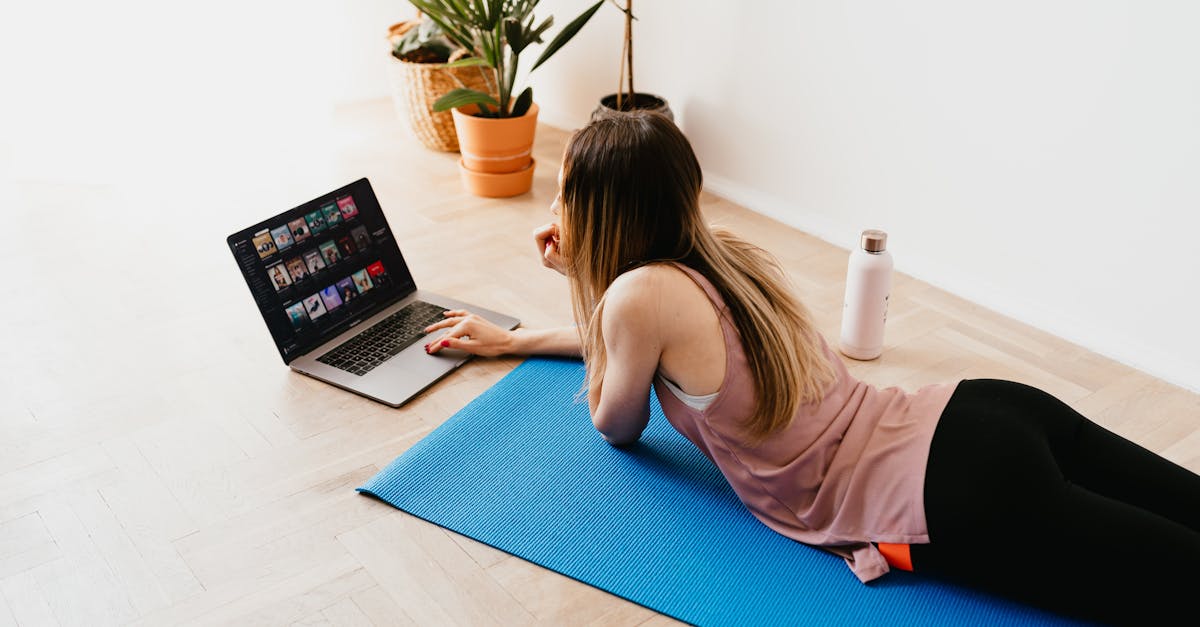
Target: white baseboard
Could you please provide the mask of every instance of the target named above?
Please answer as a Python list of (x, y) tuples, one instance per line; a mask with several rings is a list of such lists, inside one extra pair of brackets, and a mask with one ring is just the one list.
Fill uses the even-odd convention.
[[(1047, 307), (1020, 294), (981, 282), (978, 278), (955, 271), (952, 265), (910, 252), (896, 262), (896, 270), (1010, 318), (1039, 329), (1162, 380), (1200, 394), (1200, 364), (1195, 359), (1187, 360), (1147, 346), (1121, 330), (1099, 326), (1084, 318)], [(856, 245), (855, 236), (859, 231), (858, 226), (840, 223), (825, 215), (799, 210), (791, 203), (724, 178), (705, 173), (705, 189), (741, 206), (781, 222), (848, 251)]]

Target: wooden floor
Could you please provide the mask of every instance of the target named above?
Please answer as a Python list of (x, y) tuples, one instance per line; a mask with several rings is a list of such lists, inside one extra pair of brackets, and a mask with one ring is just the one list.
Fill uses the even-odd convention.
[[(471, 198), (460, 189), (454, 155), (427, 151), (410, 138), (386, 100), (340, 108), (307, 153), (292, 144), (263, 148), (247, 143), (199, 168), (172, 172), (170, 154), (161, 156), (165, 179), (101, 181), (48, 177), (20, 180), (4, 191), (6, 235), (0, 254), (7, 280), (0, 318), (0, 625), (210, 624), (466, 625), (663, 625), (674, 620), (413, 518), (353, 490), (519, 363), (519, 359), (475, 360), (402, 409), (390, 409), (294, 373), (282, 364), (224, 243), (224, 236), (360, 176), (371, 177), (419, 285), (517, 315), (530, 327), (570, 322), (565, 279), (541, 267), (529, 233), (547, 219), (565, 132), (542, 127), (534, 153), (539, 162), (533, 193), (506, 201)], [(1200, 397), (906, 277), (896, 276), (884, 356), (874, 363), (851, 363), (851, 373), (876, 384), (906, 386), (967, 377), (1003, 377), (1044, 387), (1101, 424), (1200, 472)], [(781, 257), (827, 337), (837, 337), (846, 252), (707, 194), (705, 212)]]

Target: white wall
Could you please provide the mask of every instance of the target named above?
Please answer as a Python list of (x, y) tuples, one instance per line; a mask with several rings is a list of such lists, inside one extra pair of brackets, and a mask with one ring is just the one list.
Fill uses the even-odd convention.
[(321, 130), (336, 105), (387, 96), (388, 26), (417, 14), (405, 0), (211, 0), (201, 3), (179, 3), (150, 0), (45, 0), (4, 5), (0, 18), (0, 178), (70, 178), (84, 182), (102, 184), (130, 177), (149, 179), (162, 172), (186, 172), (196, 184), (216, 168), (227, 169), (232, 160), (247, 168), (261, 167), (262, 145), (296, 142), (298, 156), (310, 142), (303, 135)]
[[(699, 154), (710, 190), (848, 249), (863, 228), (885, 228), (899, 270), (1182, 386), (1200, 391), (1200, 71), (1200, 3), (1180, 1), (1049, 0), (978, 3), (951, 0), (875, 1), (789, 1), (643, 0), (635, 3), (635, 88), (665, 95)], [(544, 120), (569, 129), (582, 125), (599, 97), (615, 90), (621, 39), (619, 12), (607, 5), (581, 35), (533, 77)], [(587, 4), (586, 0), (546, 0), (541, 7), (565, 21)]]

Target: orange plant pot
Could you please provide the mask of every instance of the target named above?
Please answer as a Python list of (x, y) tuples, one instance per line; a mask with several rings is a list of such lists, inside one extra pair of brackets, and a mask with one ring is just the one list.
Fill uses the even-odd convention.
[[(453, 110), (453, 117), (463, 163), (466, 169), (481, 173), (507, 173), (525, 170), (532, 161), (532, 150), (539, 107), (534, 103), (525, 115), (518, 118), (484, 118), (471, 115), (460, 108)], [(477, 110), (473, 104), (470, 110)]]
[(528, 165), (523, 169), (515, 172), (499, 173), (478, 172), (467, 167), (463, 159), (459, 159), (459, 166), (462, 182), (467, 191), (477, 196), (496, 198), (502, 198), (516, 196), (527, 192), (531, 190), (536, 161), (531, 159)]

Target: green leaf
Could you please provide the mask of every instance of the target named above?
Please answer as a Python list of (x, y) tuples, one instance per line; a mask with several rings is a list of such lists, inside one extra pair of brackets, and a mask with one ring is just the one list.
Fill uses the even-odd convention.
[(477, 57), (468, 57), (446, 64), (445, 68), (450, 69), (464, 67), (474, 67), (479, 66), (486, 67), (490, 67), (485, 59)]
[(493, 45), (491, 39), (482, 36), (479, 40), (479, 44), (476, 48), (480, 54), (486, 61), (489, 66), (495, 68), (499, 66), (499, 57), (498, 52)]
[(425, 0), (409, 0), (435, 23), (456, 43), (473, 52), (475, 47), (468, 30), (463, 28), (464, 24), (453, 16), (447, 14), (439, 8), (435, 7)]
[(410, 3), (422, 13), (426, 13), (427, 14), (435, 12), (439, 9), (435, 8), (431, 8), (427, 0), (410, 0)]
[(438, 112), (469, 105), (474, 104), (482, 106), (487, 103), (498, 107), (498, 102), (490, 95), (480, 91), (463, 88), (456, 88), (440, 98), (433, 105), (433, 110)]
[(534, 70), (547, 60), (574, 37), (598, 10), (605, 0), (600, 0), (592, 6), (562, 29), (559, 33), (547, 46), (530, 70)]
[(552, 27), (553, 21), (553, 16), (549, 17), (540, 25), (529, 33), (528, 39), (532, 42), (542, 43), (542, 36), (548, 28)]
[(527, 17), (530, 16), (537, 3), (536, 1), (532, 2), (519, 2), (513, 8), (511, 15), (520, 21), (525, 22)]
[(488, 0), (487, 3), (485, 27), (488, 31), (494, 29), (500, 21), (503, 10), (504, 0)]
[(506, 18), (503, 23), (506, 38), (508, 45), (515, 54), (519, 54), (532, 40), (526, 40), (524, 30), (521, 23), (512, 18)]
[(436, 37), (441, 35), (441, 29), (436, 23), (430, 19), (422, 19), (415, 30), (417, 31), (417, 38), (423, 42), (428, 41)]
[(527, 87), (517, 98), (512, 108), (511, 117), (520, 117), (526, 114), (532, 104), (533, 94), (532, 87)]

